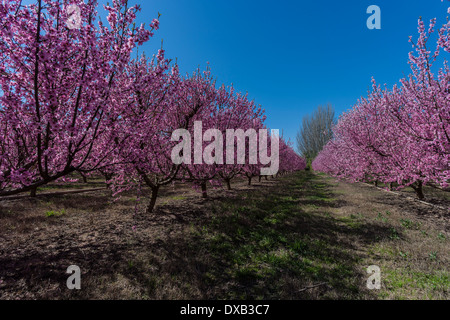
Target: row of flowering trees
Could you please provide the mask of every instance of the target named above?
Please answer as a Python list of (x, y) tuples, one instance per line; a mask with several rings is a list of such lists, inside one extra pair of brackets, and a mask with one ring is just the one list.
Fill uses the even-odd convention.
[(431, 38), (435, 31), (436, 19), (431, 20), (428, 29), (420, 18), (418, 25), (419, 37), (415, 43), (409, 38), (416, 52), (410, 52), (409, 61), (412, 72), (410, 76), (403, 79), (390, 90), (381, 88), (373, 81), (373, 89), (366, 98), (361, 98), (353, 108), (342, 115), (333, 130), (333, 138), (324, 148), (313, 163), (313, 169), (331, 174), (337, 177), (355, 181), (378, 181), (391, 186), (396, 185), (400, 187), (411, 186), (419, 198), (424, 198), (423, 185), (428, 184), (439, 185), (444, 188), (448, 187), (450, 179), (450, 70), (446, 62), (440, 69), (434, 65), (443, 52), (450, 52), (450, 21), (438, 31), (436, 46), (430, 48)]
[[(305, 163), (292, 149), (291, 145), (275, 134), (263, 136), (260, 131), (266, 128), (264, 111), (245, 95), (235, 91), (233, 87), (217, 86), (209, 69), (203, 72), (198, 70), (191, 75), (181, 76), (177, 64), (171, 64), (162, 49), (151, 59), (143, 55), (133, 60), (132, 55), (136, 48), (150, 39), (159, 27), (159, 21), (155, 18), (148, 26), (135, 24), (136, 15), (140, 10), (139, 6), (129, 7), (127, 0), (115, 0), (104, 8), (108, 13), (106, 25), (98, 16), (96, 0), (39, 0), (34, 4), (25, 6), (18, 0), (0, 2), (0, 138), (0, 197), (30, 191), (34, 194), (39, 186), (55, 181), (63, 181), (76, 171), (86, 176), (100, 172), (109, 176), (111, 185), (117, 193), (144, 185), (151, 189), (151, 197), (148, 212), (153, 210), (160, 187), (176, 180), (192, 182), (206, 196), (207, 182), (216, 185), (223, 182), (230, 188), (230, 180), (237, 176), (246, 176), (250, 181), (270, 164), (268, 159), (273, 160), (276, 152), (279, 156), (278, 173), (304, 169)], [(73, 28), (67, 22), (70, 16), (65, 8), (75, 5), (79, 8), (79, 28)], [(250, 137), (239, 135), (229, 137), (226, 131), (239, 129)], [(231, 154), (219, 146), (230, 146), (237, 150)], [(253, 147), (252, 138), (257, 139), (259, 157)], [(202, 140), (195, 139), (200, 132)], [(180, 129), (186, 134), (177, 135)], [(211, 135), (210, 128), (217, 130)], [(211, 158), (215, 161), (202, 161)]]

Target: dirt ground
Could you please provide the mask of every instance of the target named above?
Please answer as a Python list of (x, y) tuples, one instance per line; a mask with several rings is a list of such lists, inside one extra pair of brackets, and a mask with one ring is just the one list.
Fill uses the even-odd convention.
[[(301, 172), (275, 179), (263, 180), (247, 187), (246, 181), (233, 182), (233, 190), (208, 189), (209, 199), (204, 199), (188, 185), (170, 186), (163, 190), (153, 214), (145, 214), (146, 198), (130, 192), (114, 202), (108, 190), (86, 193), (49, 196), (0, 201), (0, 299), (449, 299), (450, 273), (449, 239), (450, 235), (449, 211), (437, 209), (384, 192), (363, 184), (350, 184), (308, 172)], [(367, 268), (370, 264), (380, 266), (382, 287), (379, 291), (366, 288)], [(66, 268), (75, 264), (81, 268), (81, 290), (68, 290)]]

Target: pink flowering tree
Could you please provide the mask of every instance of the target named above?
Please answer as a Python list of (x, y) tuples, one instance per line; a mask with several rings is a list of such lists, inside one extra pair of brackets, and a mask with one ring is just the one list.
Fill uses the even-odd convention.
[[(0, 100), (0, 196), (10, 195), (25, 191), (33, 191), (38, 187), (66, 176), (74, 171), (89, 172), (108, 166), (116, 145), (113, 141), (115, 124), (119, 118), (123, 107), (114, 98), (114, 93), (121, 85), (119, 76), (129, 63), (132, 51), (151, 37), (153, 30), (158, 28), (158, 21), (154, 20), (147, 29), (144, 25), (137, 27), (133, 25), (140, 6), (128, 7), (127, 1), (113, 0), (111, 6), (105, 6), (108, 16), (106, 25), (98, 19), (95, 1), (90, 0), (85, 3), (81, 0), (62, 1), (38, 0), (35, 4), (24, 6), (21, 1), (11, 0), (0, 3), (0, 88), (2, 93)], [(74, 4), (79, 10), (78, 22), (74, 25), (66, 8)]]
[(186, 85), (183, 94), (183, 99), (182, 103), (184, 108), (196, 110), (196, 113), (187, 125), (181, 127), (190, 138), (186, 142), (187, 136), (182, 137), (182, 142), (186, 144), (190, 148), (177, 153), (183, 156), (183, 160), (177, 180), (191, 183), (195, 190), (201, 189), (203, 199), (207, 197), (207, 186), (208, 182), (214, 183), (217, 172), (217, 161), (215, 159), (219, 154), (215, 146), (217, 137), (208, 133), (213, 129), (217, 129), (218, 123), (218, 116), (217, 114), (218, 106), (224, 98), (223, 93), (216, 89), (216, 82), (212, 76), (211, 71), (208, 67), (203, 73), (199, 69), (190, 77), (186, 81)]
[[(201, 172), (186, 170), (186, 166), (182, 167), (185, 163), (191, 164), (191, 146), (194, 142), (190, 134), (194, 130), (196, 122), (201, 121), (210, 112), (215, 96), (214, 82), (209, 71), (203, 73), (199, 71), (190, 76), (184, 78), (180, 76), (176, 65), (168, 69), (169, 61), (164, 56), (164, 52), (160, 50), (156, 64), (141, 60), (129, 75), (133, 93), (132, 98), (127, 105), (128, 110), (119, 127), (120, 136), (119, 141), (120, 147), (117, 151), (116, 167), (119, 173), (113, 179), (116, 193), (138, 187), (143, 184), (151, 189), (150, 201), (147, 207), (147, 213), (152, 212), (155, 207), (160, 188), (176, 180), (190, 181), (209, 178), (208, 168), (203, 168)], [(184, 146), (188, 151), (184, 152)], [(181, 145), (182, 149), (176, 148)]]
[(231, 180), (237, 176), (246, 172), (251, 167), (255, 168), (260, 167), (258, 150), (257, 147), (259, 139), (259, 130), (263, 128), (263, 123), (266, 117), (262, 108), (255, 105), (254, 101), (248, 100), (248, 95), (235, 92), (235, 88), (231, 87), (228, 90), (228, 97), (223, 102), (220, 107), (218, 116), (219, 118), (219, 127), (222, 132), (222, 136), (224, 149), (223, 158), (223, 163), (218, 166), (218, 175), (223, 182), (225, 182), (227, 189), (231, 191)]
[(292, 142), (290, 140), (286, 141), (282, 138), (280, 140), (280, 152), (279, 150), (280, 158), (279, 173), (281, 175), (297, 171), (306, 170), (306, 160), (297, 154), (294, 150), (292, 146)]
[(415, 50), (410, 54), (411, 76), (401, 79), (400, 86), (394, 86), (392, 90), (382, 90), (374, 84), (373, 89), (367, 98), (362, 98), (354, 108), (341, 116), (333, 131), (334, 137), (313, 162), (313, 168), (352, 181), (379, 181), (391, 184), (395, 182), (399, 187), (411, 186), (420, 199), (424, 198), (423, 185), (429, 184), (447, 187), (450, 179), (450, 130), (449, 87), (450, 75), (447, 63), (438, 69), (434, 65), (441, 54), (449, 51), (450, 35), (448, 22), (440, 29), (437, 42), (432, 50), (428, 48), (431, 37), (435, 30), (436, 20), (432, 19), (427, 29), (422, 20), (419, 20), (418, 27), (419, 36), (416, 42), (411, 41)]

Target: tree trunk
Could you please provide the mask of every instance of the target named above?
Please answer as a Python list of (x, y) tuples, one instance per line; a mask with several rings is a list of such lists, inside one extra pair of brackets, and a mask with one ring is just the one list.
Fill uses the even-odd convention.
[(391, 181), (389, 184), (389, 190), (392, 191), (393, 189), (393, 184)]
[(248, 185), (251, 185), (252, 179), (251, 175), (249, 178), (248, 176)]
[(262, 176), (260, 174), (258, 178), (259, 182), (261, 182), (261, 180)]
[(87, 183), (87, 178), (84, 174), (80, 172), (80, 174), (82, 177), (84, 183)]
[(423, 191), (423, 182), (419, 180), (418, 182), (417, 180), (417, 185), (412, 184), (411, 186), (414, 190), (415, 191), (418, 198), (418, 199), (423, 200), (425, 197)]
[(113, 175), (111, 174), (109, 174), (105, 173), (104, 176), (106, 181), (111, 180)]
[(201, 185), (202, 194), (202, 198), (206, 199), (208, 197), (207, 194), (207, 189), (206, 182), (202, 182)]
[(152, 188), (151, 199), (149, 204), (147, 208), (147, 213), (152, 213), (155, 206), (158, 194), (159, 189), (159, 185), (158, 187), (154, 187)]
[(374, 184), (377, 188), (378, 186), (378, 181), (374, 181)]
[(267, 175), (264, 176), (266, 181), (267, 179), (268, 181), (268, 176)]
[(32, 190), (31, 188), (30, 195), (32, 197), (36, 197), (37, 189), (38, 188), (33, 188)]
[(226, 184), (227, 186), (227, 190), (232, 190), (231, 187), (230, 179), (225, 179)]
[(108, 183), (106, 182), (112, 179), (112, 174), (110, 174), (104, 173), (103, 176), (104, 174), (105, 181), (107, 185), (108, 189), (111, 185), (111, 183)]

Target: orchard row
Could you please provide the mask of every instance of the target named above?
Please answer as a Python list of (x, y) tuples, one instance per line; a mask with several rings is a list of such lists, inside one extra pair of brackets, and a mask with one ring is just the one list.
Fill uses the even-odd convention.
[(313, 169), (352, 181), (365, 181), (380, 182), (401, 188), (407, 186), (413, 187), (419, 198), (424, 198), (422, 186), (428, 184), (445, 188), (449, 186), (450, 174), (450, 72), (447, 63), (440, 67), (437, 63), (442, 59), (442, 52), (450, 52), (450, 23), (443, 25), (438, 32), (436, 45), (432, 44), (436, 21), (432, 19), (427, 29), (423, 20), (419, 20), (418, 27), (419, 37), (415, 43), (410, 39), (415, 51), (410, 53), (409, 58), (412, 73), (391, 89), (383, 89), (373, 81), (373, 88), (366, 98), (361, 98), (353, 108), (341, 116), (333, 130), (333, 138), (323, 149), (313, 163)]
[[(148, 26), (135, 24), (136, 15), (140, 10), (139, 6), (129, 7), (127, 1), (115, 0), (104, 9), (108, 12), (106, 25), (98, 17), (96, 1), (60, 1), (45, 0), (32, 5), (23, 6), (20, 1), (3, 1), (0, 5), (0, 90), (0, 197), (24, 192), (34, 192), (38, 187), (54, 181), (69, 181), (72, 173), (77, 172), (87, 175), (101, 173), (107, 175), (115, 193), (146, 185), (152, 190), (149, 212), (155, 204), (159, 188), (176, 180), (191, 182), (206, 195), (206, 184), (216, 185), (225, 182), (229, 188), (231, 179), (242, 175), (250, 179), (260, 175), (267, 162), (249, 160), (252, 156), (248, 140), (244, 134), (230, 142), (241, 151), (233, 153), (236, 161), (205, 163), (173, 163), (172, 152), (180, 142), (173, 138), (173, 132), (180, 129), (194, 135), (194, 124), (201, 122), (203, 133), (212, 128), (224, 134), (213, 136), (229, 149), (230, 141), (224, 138), (228, 129), (238, 129), (245, 133), (266, 129), (264, 111), (244, 94), (235, 91), (234, 87), (218, 86), (209, 69), (182, 76), (177, 65), (166, 58), (162, 48), (152, 57), (141, 56), (133, 59), (135, 50), (150, 39), (159, 27), (159, 21), (155, 18)], [(273, 135), (263, 140), (267, 156), (274, 156), (274, 150), (268, 153), (275, 138), (278, 144), (276, 152), (279, 160), (278, 173), (305, 169), (305, 161), (294, 152), (289, 142)], [(211, 143), (205, 140), (200, 142), (188, 141), (194, 148), (180, 149), (180, 158), (186, 158), (185, 150), (198, 150), (218, 160), (222, 151), (214, 148), (218, 141)], [(68, 28), (66, 21), (70, 17), (63, 7), (75, 4), (80, 8), (80, 29)]]

